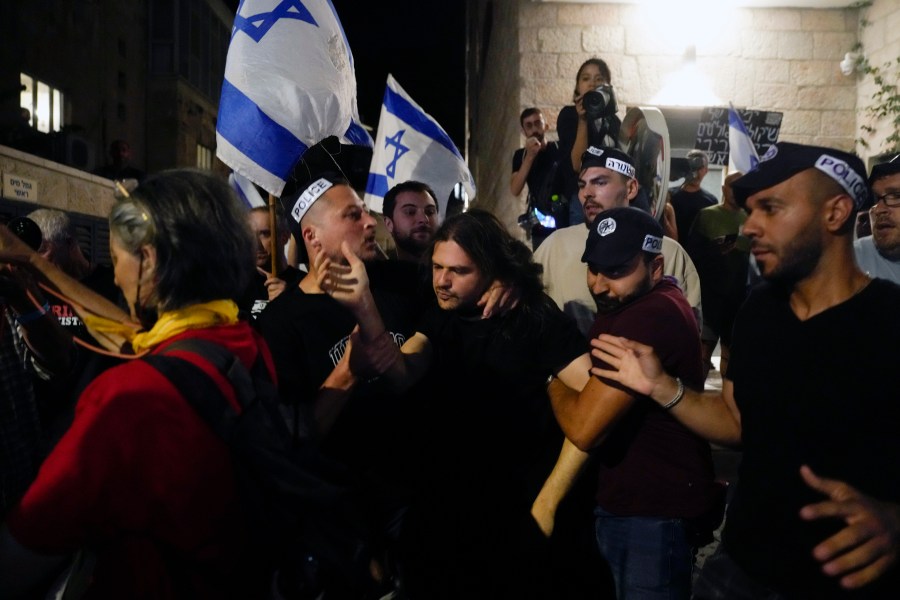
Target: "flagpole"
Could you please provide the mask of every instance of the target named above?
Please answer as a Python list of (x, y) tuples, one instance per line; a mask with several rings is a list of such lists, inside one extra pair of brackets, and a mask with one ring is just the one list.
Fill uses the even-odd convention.
[(269, 220), (270, 230), (270, 245), (271, 267), (271, 272), (273, 277), (277, 277), (277, 258), (276, 249), (278, 242), (278, 233), (276, 227), (276, 198), (274, 194), (270, 193), (268, 195)]

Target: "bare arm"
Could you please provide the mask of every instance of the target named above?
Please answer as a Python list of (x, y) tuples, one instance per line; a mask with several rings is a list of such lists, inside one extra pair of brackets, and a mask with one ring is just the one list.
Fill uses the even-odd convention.
[(531, 514), (545, 536), (549, 537), (553, 532), (556, 512), (561, 501), (565, 498), (576, 482), (589, 458), (588, 454), (575, 446), (569, 439), (565, 438), (558, 458), (551, 473), (545, 481), (535, 500), (531, 509)]
[[(677, 381), (663, 371), (659, 360), (652, 348), (625, 338), (603, 334), (598, 338), (591, 341), (593, 355), (614, 368), (610, 369), (591, 368), (592, 374), (614, 380), (639, 393), (650, 397), (662, 407), (675, 398), (679, 387)], [(733, 383), (724, 378), (722, 392), (699, 392), (685, 388), (682, 400), (672, 407), (670, 411), (675, 418), (699, 436), (722, 445), (737, 446), (741, 441), (741, 430), (740, 413), (733, 399)]]
[(665, 235), (677, 241), (678, 241), (678, 236), (677, 223), (675, 219), (675, 215), (674, 208), (668, 198), (663, 208), (663, 218), (662, 223)]
[[(556, 512), (560, 503), (574, 485), (589, 457), (587, 453), (577, 448), (569, 439), (565, 438), (556, 464), (540, 490), (532, 506), (531, 513), (544, 535), (549, 537), (553, 531)], [(559, 379), (567, 386), (575, 390), (583, 389), (590, 377), (588, 373), (591, 363), (589, 355), (586, 353), (569, 364), (558, 373)]]
[(349, 309), (357, 319), (358, 324), (352, 335), (346, 374), (332, 373), (338, 378), (339, 387), (346, 386), (350, 389), (355, 382), (348, 382), (347, 377), (359, 375), (367, 376), (384, 375), (396, 391), (403, 391), (416, 382), (425, 372), (431, 360), (431, 347), (428, 338), (418, 332), (405, 342), (401, 350), (386, 333), (386, 329), (371, 292), (364, 263), (343, 242), (342, 249), (348, 265), (335, 264), (320, 251), (313, 259), (319, 287)]
[(549, 390), (554, 413), (567, 438), (582, 451), (588, 451), (602, 441), (622, 416), (626, 414), (635, 401), (633, 396), (605, 384), (597, 378), (591, 378), (580, 394), (560, 382), (552, 382)]
[(534, 161), (539, 152), (543, 150), (547, 142), (542, 142), (533, 136), (526, 139), (521, 167), (511, 175), (510, 191), (514, 196), (518, 196), (523, 190)]
[(116, 305), (71, 277), (25, 244), (6, 227), (0, 224), (0, 263), (8, 263), (27, 270), (39, 280), (69, 300), (94, 337), (102, 342), (109, 350), (119, 350), (127, 339), (120, 335), (96, 330), (90, 317), (96, 315), (118, 323), (123, 323), (137, 326), (127, 313)]
[(580, 172), (581, 166), (581, 158), (588, 146), (588, 128), (587, 117), (583, 105), (583, 96), (579, 96), (575, 101), (575, 108), (578, 116), (576, 132), (576, 136), (572, 148), (570, 156), (572, 167), (576, 173)]

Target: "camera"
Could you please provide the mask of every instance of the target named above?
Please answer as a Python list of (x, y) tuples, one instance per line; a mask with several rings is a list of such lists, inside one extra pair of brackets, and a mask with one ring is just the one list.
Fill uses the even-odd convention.
[(586, 92), (583, 97), (582, 103), (586, 113), (590, 119), (605, 119), (615, 115), (617, 109), (615, 96), (612, 85), (607, 84), (602, 84), (594, 90)]

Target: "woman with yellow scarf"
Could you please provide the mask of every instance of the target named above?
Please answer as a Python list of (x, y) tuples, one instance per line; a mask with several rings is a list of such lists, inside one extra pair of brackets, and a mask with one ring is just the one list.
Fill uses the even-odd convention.
[[(37, 478), (18, 504), (7, 514), (0, 535), (0, 597), (27, 593), (58, 573), (67, 556), (87, 548), (95, 561), (87, 594), (92, 598), (241, 598), (244, 534), (228, 449), (167, 378), (144, 361), (134, 359), (106, 371), (85, 390), (78, 401), (74, 422), (45, 461)], [(58, 289), (91, 306), (100, 316), (86, 319), (95, 330), (105, 331), (109, 340), (125, 340), (135, 354), (163, 352), (174, 341), (195, 337), (222, 345), (249, 369), (261, 357), (274, 380), (269, 350), (247, 323), (239, 320), (235, 298), (242, 292), (254, 267), (253, 243), (243, 212), (226, 183), (210, 173), (176, 169), (149, 178), (112, 208), (110, 219), (110, 243), (116, 280), (129, 305), (130, 321), (121, 309), (92, 299), (59, 278), (34, 254), (0, 235), (0, 261), (32, 266)], [(239, 409), (228, 380), (198, 354), (173, 349), (173, 355), (188, 359), (213, 378), (231, 403)]]

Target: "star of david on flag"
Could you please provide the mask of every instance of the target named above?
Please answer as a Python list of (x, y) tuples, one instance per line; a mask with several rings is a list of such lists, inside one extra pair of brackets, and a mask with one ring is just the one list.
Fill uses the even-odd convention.
[(746, 173), (755, 168), (759, 163), (759, 158), (751, 137), (743, 121), (733, 105), (729, 102), (729, 157), (728, 170), (732, 172), (737, 171)]
[(292, 169), (308, 148), (333, 135), (344, 143), (371, 146), (372, 139), (362, 126), (358, 115), (356, 82), (353, 58), (345, 34), (330, 0), (242, 0), (237, 11), (228, 52), (217, 121), (217, 156), (235, 171), (274, 195), (279, 196)]
[(461, 182), (470, 199), (475, 197), (474, 180), (464, 159), (452, 141), (441, 126), (417, 104), (413, 101), (392, 76), (388, 75), (365, 195), (365, 202), (370, 210), (381, 213), (385, 193), (396, 184), (409, 180), (421, 181), (429, 185), (435, 192), (441, 218), (445, 217), (449, 197), (457, 183)]

